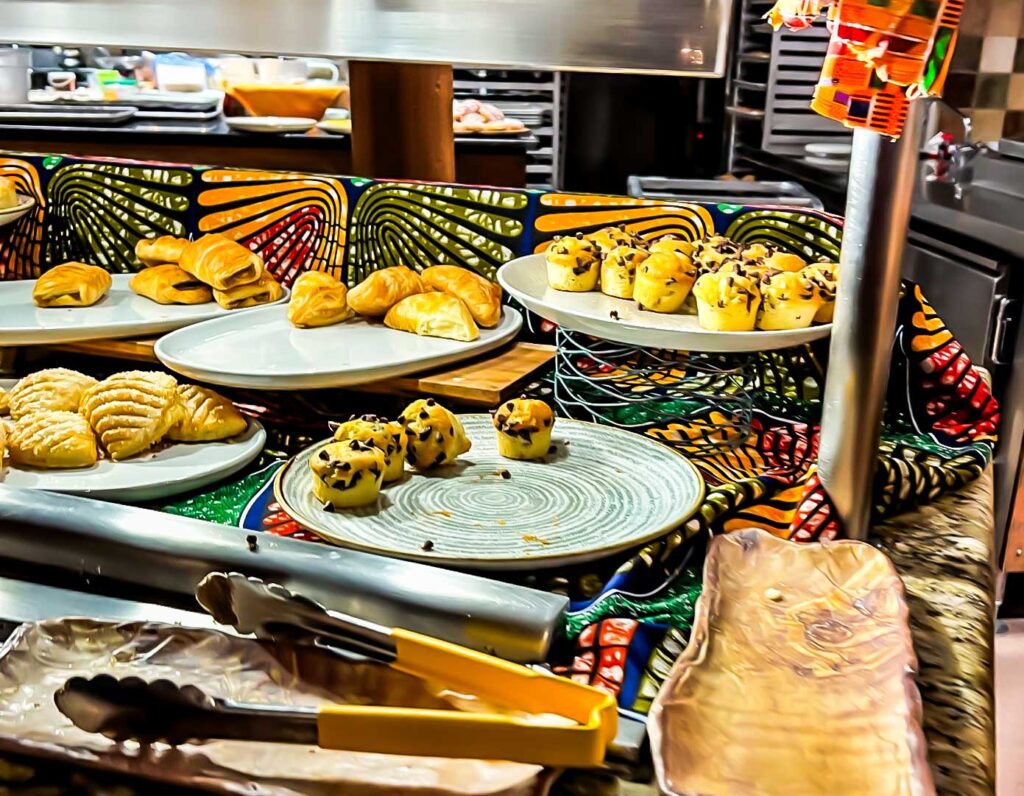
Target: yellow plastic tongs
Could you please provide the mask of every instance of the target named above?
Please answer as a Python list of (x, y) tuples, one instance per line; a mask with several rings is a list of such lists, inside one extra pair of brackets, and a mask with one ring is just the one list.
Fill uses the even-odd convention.
[[(120, 739), (174, 743), (223, 738), (315, 744), (324, 748), (406, 755), (509, 760), (555, 767), (600, 766), (617, 729), (617, 707), (611, 694), (407, 630), (380, 626), (337, 613), (282, 587), (236, 574), (213, 573), (204, 579), (195, 592), (201, 604), (219, 622), (262, 638), (309, 644), (342, 654), (356, 653), (457, 692), (471, 694), (519, 715), (356, 705), (334, 705), (317, 709), (242, 704), (209, 697), (193, 686), (178, 686), (166, 680), (149, 683), (137, 678), (116, 679), (108, 675), (69, 679), (55, 697), (59, 709), (82, 729)], [(552, 714), (572, 721), (546, 722), (537, 714)]]

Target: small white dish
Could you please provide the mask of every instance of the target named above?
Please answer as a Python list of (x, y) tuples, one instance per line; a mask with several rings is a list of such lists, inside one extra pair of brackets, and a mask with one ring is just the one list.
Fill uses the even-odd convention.
[(14, 223), (27, 214), (36, 206), (36, 201), (34, 197), (22, 194), (16, 194), (17, 200), (17, 204), (13, 207), (0, 209), (0, 227)]
[(225, 117), (226, 124), (233, 130), (257, 133), (276, 134), (305, 132), (317, 125), (317, 120), (303, 117), (280, 117), (272, 116), (260, 117), (238, 116), (236, 117)]

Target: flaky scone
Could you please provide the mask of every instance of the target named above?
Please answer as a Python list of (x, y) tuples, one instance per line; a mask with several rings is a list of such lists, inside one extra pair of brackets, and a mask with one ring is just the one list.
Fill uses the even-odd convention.
[(15, 421), (29, 414), (40, 411), (77, 411), (85, 391), (97, 383), (96, 379), (76, 371), (63, 368), (50, 368), (35, 372), (19, 380), (12, 388), (9, 395), (9, 412)]
[(458, 456), (470, 450), (471, 444), (461, 423), (455, 415), (432, 399), (414, 401), (399, 415), (398, 422), (404, 427), (407, 440), (407, 462), (420, 471), (454, 462)]
[(183, 409), (178, 393), (176, 379), (166, 374), (157, 372), (129, 371), (115, 374), (88, 389), (82, 397), (80, 411), (96, 433), (102, 445), (114, 460), (122, 460), (143, 452), (161, 440), (173, 426), (181, 420)]
[(47, 469), (66, 469), (87, 467), (97, 463), (98, 454), (96, 437), (86, 420), (79, 413), (68, 411), (41, 411), (24, 417), (13, 424), (8, 442), (12, 464)]
[(177, 386), (177, 393), (183, 409), (181, 420), (168, 431), (167, 436), (171, 440), (189, 442), (204, 442), (228, 439), (244, 432), (248, 425), (246, 418), (237, 410), (231, 401), (211, 389), (191, 384)]

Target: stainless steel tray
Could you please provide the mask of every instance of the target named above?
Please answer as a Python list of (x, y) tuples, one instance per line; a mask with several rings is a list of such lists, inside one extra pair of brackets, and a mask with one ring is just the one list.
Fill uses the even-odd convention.
[(28, 103), (30, 104), (0, 105), (0, 123), (47, 125), (57, 124), (64, 125), (81, 125), (85, 126), (122, 124), (136, 115), (138, 108), (134, 106), (78, 105), (44, 105)]

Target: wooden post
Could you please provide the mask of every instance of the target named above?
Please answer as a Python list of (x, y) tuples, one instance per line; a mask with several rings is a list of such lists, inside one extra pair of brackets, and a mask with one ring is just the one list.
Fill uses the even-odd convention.
[(453, 89), (452, 67), (448, 65), (404, 64), (389, 62), (349, 61), (351, 96), (353, 172), (355, 176), (365, 177), (418, 179), (451, 182), (455, 180), (454, 144), (452, 111)]

